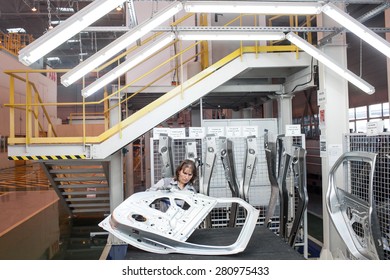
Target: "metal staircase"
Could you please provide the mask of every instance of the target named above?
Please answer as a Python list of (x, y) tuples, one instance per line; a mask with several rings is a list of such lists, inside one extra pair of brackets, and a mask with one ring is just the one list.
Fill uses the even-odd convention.
[(109, 161), (75, 160), (57, 160), (55, 161), (45, 161), (41, 163), (44, 170), (52, 186), (60, 198), (61, 203), (64, 205), (71, 217), (104, 216), (110, 212), (109, 193), (108, 167)]

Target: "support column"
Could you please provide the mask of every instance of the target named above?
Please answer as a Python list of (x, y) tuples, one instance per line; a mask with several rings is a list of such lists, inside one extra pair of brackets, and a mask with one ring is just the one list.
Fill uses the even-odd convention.
[[(319, 91), (325, 93), (325, 101), (319, 106), (320, 124), (320, 128), (321, 132), (320, 141), (322, 172), (322, 194), (323, 216), (323, 247), (321, 253), (321, 259), (334, 259), (343, 258), (341, 252), (345, 245), (337, 233), (330, 220), (326, 207), (326, 195), (328, 188), (328, 180), (329, 172), (335, 161), (342, 153), (343, 139), (343, 135), (348, 132), (348, 110), (349, 106), (348, 99), (348, 81), (338, 75), (320, 63), (319, 66), (319, 81), (320, 87)], [(321, 50), (331, 57), (341, 65), (347, 68), (347, 49), (345, 32), (333, 37), (332, 42), (322, 47)], [(322, 16), (322, 22), (323, 26), (334, 26), (335, 24), (328, 16)], [(336, 178), (340, 183), (341, 178)]]
[(133, 143), (130, 143), (130, 144), (126, 146), (127, 152), (125, 156), (125, 172), (126, 178), (125, 183), (126, 181), (125, 192), (125, 199), (134, 193), (134, 158), (133, 147)]
[(278, 107), (278, 133), (281, 134), (285, 134), (285, 126), (288, 124), (292, 124), (292, 95), (281, 95), (277, 97)]
[(151, 149), (152, 151), (151, 144), (151, 130), (144, 135), (144, 148), (145, 168), (145, 177), (144, 182), (146, 190), (152, 186), (151, 171), (151, 158), (152, 154)]
[[(123, 169), (123, 156), (121, 148), (120, 150), (116, 152), (110, 157), (109, 174), (109, 180), (110, 186), (109, 190), (110, 194), (110, 211), (112, 212), (124, 199)], [(110, 114), (110, 122), (109, 124), (111, 128), (116, 124), (120, 122), (121, 111), (119, 106), (113, 107), (119, 103), (119, 97), (112, 97), (109, 101), (109, 105), (111, 109)], [(125, 243), (111, 234), (109, 234), (108, 240), (108, 244), (115, 245), (121, 245)]]
[(264, 118), (273, 118), (273, 102), (274, 100), (272, 99), (268, 101), (263, 104), (264, 116)]
[(201, 114), (200, 107), (192, 107), (191, 110), (191, 126), (194, 127), (200, 127), (201, 125)]

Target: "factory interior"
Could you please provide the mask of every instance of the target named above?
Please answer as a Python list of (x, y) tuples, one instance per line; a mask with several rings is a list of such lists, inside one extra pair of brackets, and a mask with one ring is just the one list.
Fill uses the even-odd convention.
[[(4, 121), (0, 128), (0, 260), (365, 260), (390, 260), (390, 123), (389, 116), (390, 42), (390, 2), (375, 0), (293, 1), (105, 0), (0, 0), (0, 116)], [(197, 177), (193, 184), (197, 192), (147, 191), (162, 178), (175, 177), (176, 167), (186, 158), (195, 163)], [(165, 198), (171, 202), (167, 210), (156, 210)]]

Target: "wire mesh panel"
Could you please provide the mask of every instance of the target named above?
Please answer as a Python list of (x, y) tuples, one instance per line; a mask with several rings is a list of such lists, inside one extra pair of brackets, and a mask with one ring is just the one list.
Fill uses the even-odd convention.
[[(202, 154), (202, 139), (196, 139), (186, 138), (184, 139), (172, 139), (172, 146), (171, 146), (173, 158), (174, 167), (178, 166), (182, 160), (186, 159), (186, 144), (190, 142), (196, 142), (196, 151), (199, 158), (201, 158)], [(153, 147), (152, 160), (152, 184), (156, 183), (162, 178), (163, 174), (162, 168), (161, 157), (159, 151), (159, 142), (158, 138), (156, 139), (152, 139), (152, 149)], [(194, 181), (194, 187), (199, 191), (199, 180)], [(200, 170), (198, 170), (198, 177), (200, 174)]]
[[(220, 119), (216, 120), (204, 120), (203, 125), (207, 130), (212, 132), (218, 128), (223, 128), (224, 135), (232, 142), (235, 168), (237, 181), (241, 184), (243, 179), (245, 156), (247, 151), (245, 129), (254, 129), (252, 135), (256, 135), (256, 162), (252, 178), (251, 179), (248, 197), (248, 202), (254, 207), (260, 210), (258, 224), (264, 224), (265, 215), (270, 196), (270, 182), (268, 178), (268, 174), (264, 148), (264, 131), (267, 130), (276, 135), (277, 133), (277, 123), (276, 119)], [(217, 154), (217, 159), (210, 184), (210, 196), (229, 197), (231, 193), (225, 176), (225, 172), (221, 161)], [(213, 221), (221, 221), (218, 225), (226, 224), (229, 219), (229, 209), (222, 211), (215, 211), (212, 215)], [(242, 224), (245, 219), (245, 214), (239, 210), (237, 218), (237, 225)], [(240, 131), (241, 128), (242, 135), (229, 135), (229, 131)], [(278, 223), (275, 223), (273, 229), (278, 229)]]
[[(276, 137), (277, 133), (277, 123), (275, 119), (263, 120), (259, 122), (242, 120), (238, 121), (224, 120), (215, 120), (204, 123), (205, 135), (201, 138), (192, 138), (186, 137), (171, 139), (171, 147), (173, 160), (175, 167), (186, 157), (186, 146), (188, 142), (195, 142), (199, 167), (198, 172), (199, 178), (195, 186), (198, 191), (200, 184), (207, 180), (203, 178), (204, 168), (208, 149), (206, 135), (215, 137), (216, 158), (209, 185), (209, 195), (216, 197), (232, 197), (233, 193), (230, 182), (223, 164), (222, 150), (227, 147), (225, 141), (229, 141), (234, 168), (234, 177), (238, 185), (242, 186), (245, 174), (246, 156), (249, 149), (247, 140), (251, 137), (251, 147), (256, 150), (256, 159), (250, 183), (247, 199), (249, 203), (260, 211), (257, 224), (264, 225), (271, 194), (271, 188), (264, 144), (266, 130)], [(236, 212), (232, 210), (234, 205), (226, 204), (213, 209), (210, 214), (212, 227), (228, 227), (232, 218), (237, 226), (242, 226), (245, 222), (246, 215), (245, 210), (239, 207)], [(153, 136), (151, 145), (153, 150), (151, 159), (152, 173), (152, 183), (156, 183), (162, 177), (162, 162), (159, 150), (159, 136)], [(289, 190), (289, 225), (292, 225), (298, 202), (295, 187), (296, 183), (291, 168), (289, 168), (286, 183)], [(304, 135), (291, 137), (283, 137), (288, 152), (292, 154), (295, 146), (305, 148), (305, 142)], [(296, 238), (295, 247), (303, 246), (307, 253), (307, 229), (306, 214)], [(277, 234), (279, 233), (279, 223), (280, 209), (278, 201), (269, 229)], [(243, 130), (245, 126), (256, 128), (254, 134), (249, 135), (228, 135), (229, 126), (238, 131)], [(216, 133), (210, 133), (224, 129), (223, 136)]]
[[(390, 134), (386, 133), (370, 136), (364, 134), (347, 134), (345, 137), (346, 147), (347, 151), (359, 151), (372, 152), (377, 154), (377, 158), (375, 167), (375, 171), (373, 181), (373, 201), (371, 202), (377, 213), (380, 227), (385, 259), (390, 259), (390, 173)], [(349, 166), (349, 176), (351, 183), (349, 186), (349, 191), (356, 196), (369, 203), (368, 190), (368, 177), (367, 173), (369, 168), (362, 163), (355, 163), (355, 162)], [(362, 229), (356, 228), (357, 233)]]

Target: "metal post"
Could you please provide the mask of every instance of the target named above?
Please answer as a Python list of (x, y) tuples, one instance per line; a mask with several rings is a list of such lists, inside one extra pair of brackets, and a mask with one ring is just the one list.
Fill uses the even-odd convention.
[[(110, 157), (109, 174), (110, 196), (110, 211), (112, 212), (124, 199), (124, 193), (123, 170), (123, 156), (121, 148), (120, 150), (116, 152)], [(118, 97), (112, 97), (109, 101), (110, 108), (114, 108), (110, 112), (110, 128), (120, 122), (118, 111), (120, 111), (120, 106), (114, 106), (119, 104), (120, 98)], [(120, 245), (125, 244), (124, 242), (110, 234), (108, 239), (108, 243), (112, 245)]]

